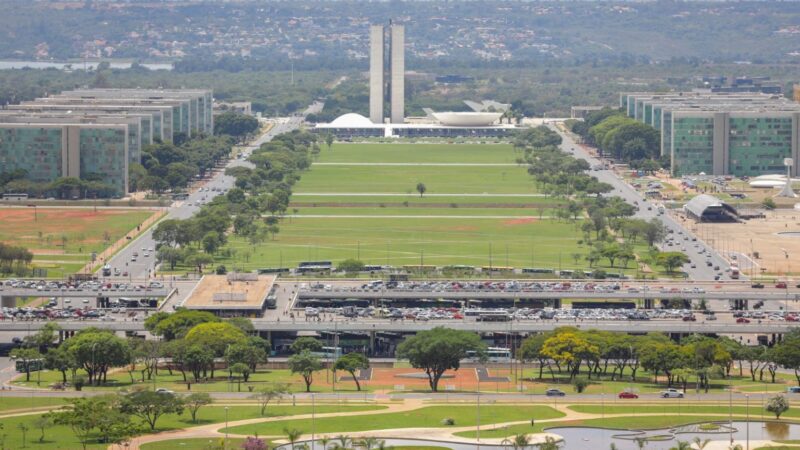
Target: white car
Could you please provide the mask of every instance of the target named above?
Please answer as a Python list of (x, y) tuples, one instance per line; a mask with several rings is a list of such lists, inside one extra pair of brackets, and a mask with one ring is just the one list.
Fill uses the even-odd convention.
[(665, 398), (681, 398), (685, 397), (683, 392), (673, 388), (671, 388), (660, 392), (660, 397)]

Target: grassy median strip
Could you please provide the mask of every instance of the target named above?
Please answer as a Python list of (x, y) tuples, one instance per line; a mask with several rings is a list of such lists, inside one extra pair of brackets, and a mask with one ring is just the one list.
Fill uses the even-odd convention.
[[(475, 406), (430, 406), (410, 411), (381, 414), (366, 414), (354, 416), (333, 417), (316, 419), (313, 430), (317, 433), (342, 433), (372, 430), (425, 427), (445, 427), (442, 420), (450, 418), (454, 421), (453, 426), (470, 426), (477, 423), (477, 411)], [(504, 422), (536, 419), (550, 419), (562, 417), (565, 415), (548, 406), (532, 405), (481, 406), (481, 423), (500, 423)], [(275, 436), (283, 435), (283, 428), (294, 428), (307, 433), (311, 433), (312, 423), (311, 418), (260, 423), (229, 428), (228, 432), (233, 434)]]

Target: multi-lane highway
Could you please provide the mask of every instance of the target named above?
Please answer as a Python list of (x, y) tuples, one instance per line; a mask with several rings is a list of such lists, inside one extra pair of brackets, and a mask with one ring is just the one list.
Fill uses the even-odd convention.
[[(113, 269), (119, 269), (120, 273), (128, 272), (129, 276), (123, 278), (130, 279), (147, 279), (155, 273), (156, 260), (155, 247), (151, 229), (143, 233), (107, 262)], [(209, 200), (215, 195), (219, 195), (233, 186), (235, 181), (234, 177), (226, 176), (223, 170), (216, 171), (210, 179), (189, 195), (186, 200), (173, 203), (164, 219), (186, 219), (197, 213), (200, 209), (202, 204)], [(243, 150), (243, 158), (231, 160), (224, 168), (250, 164), (245, 159), (252, 151), (264, 143), (283, 133), (291, 131), (299, 127), (305, 115), (321, 111), (324, 104), (315, 101), (302, 115), (293, 116), (284, 122), (276, 123), (270, 130), (259, 137)], [(150, 255), (145, 257), (145, 253)]]
[[(600, 181), (613, 185), (613, 191), (609, 194), (620, 197), (633, 206), (638, 204), (639, 210), (634, 217), (650, 221), (653, 217), (659, 220), (676, 234), (680, 233), (684, 236), (693, 236), (691, 232), (667, 213), (659, 214), (655, 203), (645, 198), (610, 169), (600, 169), (589, 172)], [(691, 280), (713, 280), (718, 271), (722, 270), (721, 280), (730, 279), (726, 270), (729, 266), (728, 262), (711, 247), (699, 240), (700, 244), (697, 248), (687, 247), (687, 254), (695, 264), (695, 268), (685, 264), (683, 268)], [(564, 132), (556, 126), (551, 124), (550, 128), (558, 133), (562, 138), (562, 150), (580, 159), (584, 159), (593, 167), (605, 167), (605, 162), (592, 156), (576, 143), (570, 134)], [(706, 255), (710, 257), (713, 266), (705, 265)], [(718, 266), (721, 270), (714, 270), (714, 266)], [(705, 249), (704, 253), (700, 253), (700, 249)]]

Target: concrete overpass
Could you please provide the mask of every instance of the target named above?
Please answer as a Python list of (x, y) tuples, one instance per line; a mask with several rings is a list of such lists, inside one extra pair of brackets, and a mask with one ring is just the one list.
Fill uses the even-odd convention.
[[(683, 334), (699, 333), (708, 334), (773, 334), (780, 335), (800, 326), (796, 323), (772, 322), (741, 324), (733, 323), (687, 322), (676, 320), (624, 321), (539, 321), (487, 322), (450, 320), (442, 321), (400, 321), (378, 320), (340, 321), (325, 322), (285, 321), (278, 322), (254, 319), (252, 322), (256, 330), (263, 332), (335, 331), (340, 332), (383, 332), (406, 333), (427, 330), (437, 326), (482, 333), (497, 332), (527, 333), (548, 331), (558, 327), (570, 326), (580, 328), (629, 333), (642, 333), (657, 332)], [(142, 321), (111, 322), (68, 320), (70, 321), (56, 321), (63, 331), (76, 331), (93, 327), (107, 329), (119, 332), (144, 332), (144, 326)], [(0, 322), (0, 327), (5, 331), (34, 332), (49, 322), (43, 321), (11, 321)]]
[(75, 298), (103, 297), (114, 298), (124, 297), (141, 298), (166, 297), (170, 292), (170, 288), (146, 289), (127, 289), (123, 290), (115, 289), (101, 290), (83, 290), (79, 289), (71, 290), (52, 289), (48, 290), (41, 290), (25, 288), (6, 288), (0, 287), (0, 297), (42, 297)]
[(623, 290), (605, 292), (583, 291), (574, 290), (570, 291), (496, 291), (474, 290), (443, 291), (407, 290), (357, 290), (345, 291), (303, 290), (299, 292), (298, 299), (365, 299), (369, 300), (388, 299), (440, 299), (463, 300), (472, 299), (476, 300), (531, 299), (596, 299), (659, 300), (663, 299), (720, 300), (754, 300), (775, 301), (800, 300), (800, 292), (795, 291), (751, 290), (718, 290), (707, 292), (663, 292), (650, 290), (645, 292), (630, 292)]

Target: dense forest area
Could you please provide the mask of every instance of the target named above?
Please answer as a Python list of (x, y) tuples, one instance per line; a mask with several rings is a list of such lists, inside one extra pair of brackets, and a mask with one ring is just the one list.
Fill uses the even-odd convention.
[(262, 65), (254, 70), (274, 70), (292, 63), (299, 69), (329, 69), (366, 68), (367, 25), (395, 20), (405, 24), (409, 61), (418, 67), (437, 67), (453, 64), (469, 67), (527, 66), (547, 61), (599, 61), (624, 57), (650, 62), (685, 56), (718, 62), (799, 62), (800, 42), (797, 38), (800, 8), (797, 2), (732, 1), (588, 2), (419, 1), (399, 2), (325, 1), (264, 2), (251, 0), (233, 2), (203, 1), (181, 2), (158, 0), (145, 2), (113, 1), (64, 2), (7, 0), (0, 21), (0, 58), (30, 59), (133, 58), (178, 60), (186, 56), (206, 58), (202, 70), (233, 66), (230, 60), (223, 66), (209, 67), (217, 57), (245, 57)]

